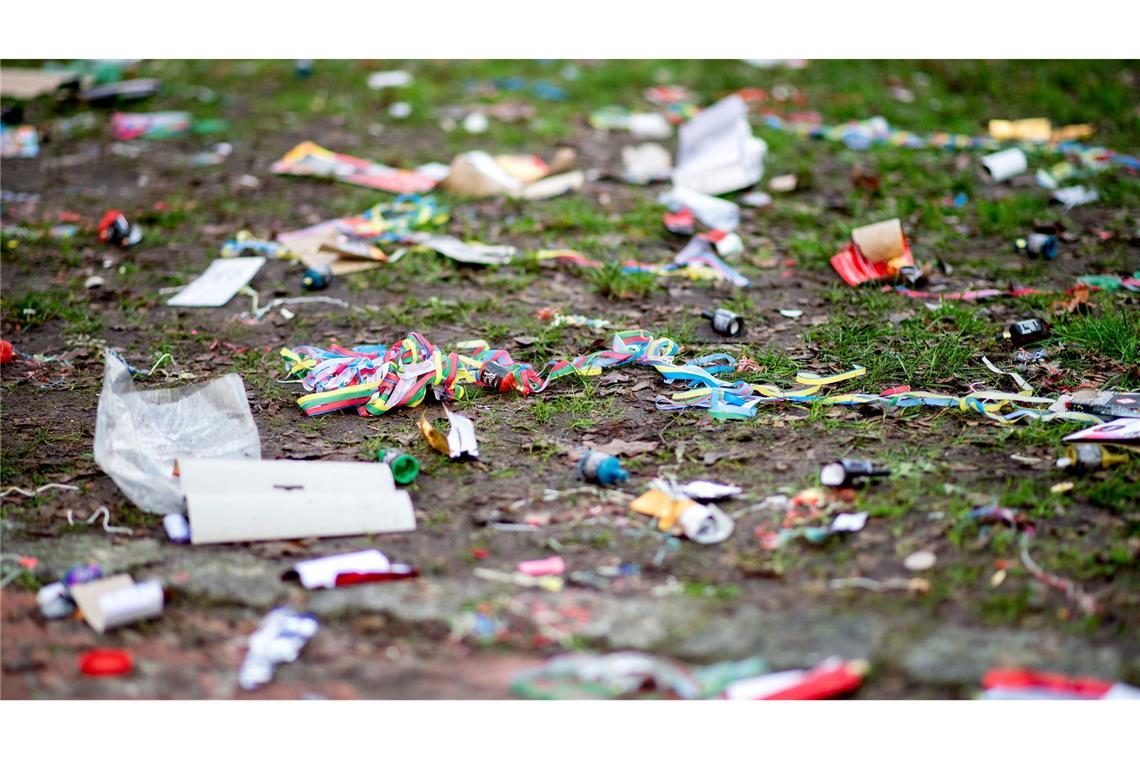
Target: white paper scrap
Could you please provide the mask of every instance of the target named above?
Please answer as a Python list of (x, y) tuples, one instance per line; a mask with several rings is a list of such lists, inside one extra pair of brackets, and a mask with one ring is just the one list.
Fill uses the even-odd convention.
[(267, 260), (263, 257), (237, 257), (214, 260), (203, 274), (193, 281), (167, 302), (168, 306), (197, 307), (222, 307), (231, 300), (235, 294), (249, 283)]
[(860, 512), (856, 513), (843, 513), (836, 515), (830, 527), (830, 532), (857, 532), (862, 530), (865, 526), (868, 516), (868, 512)]

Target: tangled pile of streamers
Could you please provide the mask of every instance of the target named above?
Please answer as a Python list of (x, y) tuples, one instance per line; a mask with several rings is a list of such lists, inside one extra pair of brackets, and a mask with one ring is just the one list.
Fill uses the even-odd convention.
[(1100, 147), (1088, 147), (1074, 140), (1055, 143), (1013, 142), (1000, 140), (987, 136), (976, 136), (948, 133), (936, 133), (926, 136), (891, 127), (884, 118), (878, 117), (836, 125), (819, 125), (785, 120), (776, 115), (768, 114), (764, 119), (765, 125), (770, 128), (812, 138), (842, 143), (851, 149), (862, 150), (875, 145), (887, 145), (911, 148), (937, 148), (951, 150), (997, 150), (1014, 145), (1028, 152), (1058, 153), (1077, 160), (1084, 167), (1094, 170), (1113, 164), (1135, 171), (1140, 170), (1140, 159)]
[(415, 331), (393, 345), (363, 345), (348, 349), (335, 344), (326, 349), (309, 346), (281, 350), (289, 377), (298, 380), (308, 393), (297, 400), (300, 407), (309, 416), (355, 407), (362, 416), (380, 415), (397, 408), (419, 406), (430, 391), (438, 401), (462, 398), (466, 384), (482, 385), (477, 374), (486, 362), (498, 364), (513, 377), (513, 391), (525, 395), (542, 392), (554, 381), (567, 376), (595, 376), (607, 369), (634, 364), (656, 368), (667, 385), (684, 387), (671, 394), (659, 394), (654, 401), (658, 411), (704, 408), (715, 419), (750, 419), (761, 405), (787, 402), (847, 406), (874, 405), (899, 408), (925, 406), (975, 412), (1004, 425), (1026, 419), (1103, 422), (1095, 415), (1067, 410), (1061, 400), (1036, 396), (1031, 386), (1017, 373), (1000, 370), (983, 357), (984, 364), (993, 373), (1010, 377), (1020, 390), (1014, 392), (978, 389), (962, 397), (918, 391), (827, 394), (827, 387), (863, 376), (867, 369), (860, 367), (828, 376), (802, 370), (794, 378), (799, 387), (784, 389), (774, 385), (725, 380), (717, 376), (737, 372), (737, 360), (725, 353), (714, 353), (678, 364), (679, 345), (667, 338), (657, 338), (642, 329), (615, 332), (610, 348), (570, 359), (553, 360), (547, 364), (545, 378), (531, 365), (517, 361), (505, 349), (493, 349), (483, 340), (456, 344), (458, 351), (446, 352)]
[(336, 345), (324, 349), (308, 346), (282, 350), (288, 376), (299, 379), (309, 394), (298, 399), (299, 406), (310, 416), (347, 408), (357, 408), (361, 415), (379, 415), (401, 406), (416, 407), (425, 400), (429, 387), (438, 401), (463, 398), (465, 383), (481, 384), (477, 378), (478, 371), (486, 362), (494, 362), (505, 368), (514, 379), (514, 387), (524, 395), (543, 391), (553, 381), (568, 375), (593, 376), (608, 368), (632, 364), (670, 364), (679, 347), (668, 338), (655, 338), (645, 331), (632, 330), (615, 333), (610, 349), (581, 356), (571, 360), (550, 361), (545, 379), (529, 364), (515, 361), (505, 349), (492, 349), (485, 341), (471, 341), (457, 344), (456, 348), (471, 354), (446, 353), (419, 333), (412, 332), (402, 341), (391, 346), (357, 346), (350, 350)]
[(379, 203), (359, 215), (335, 220), (339, 231), (352, 237), (378, 244), (384, 242), (399, 242), (406, 239), (412, 231), (441, 224), (448, 219), (448, 212), (439, 206), (432, 195), (402, 194), (391, 201)]

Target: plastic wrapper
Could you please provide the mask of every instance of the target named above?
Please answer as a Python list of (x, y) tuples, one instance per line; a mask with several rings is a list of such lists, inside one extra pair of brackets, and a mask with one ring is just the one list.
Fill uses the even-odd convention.
[(182, 493), (178, 479), (174, 475), (174, 463), (179, 457), (214, 458), (260, 458), (260, 438), (250, 410), (241, 376), (232, 373), (209, 382), (176, 388), (139, 391), (134, 388), (128, 365), (112, 352), (107, 352), (103, 390), (98, 405), (94, 449), (95, 461), (135, 505), (148, 512), (164, 514), (182, 511)]
[(747, 107), (739, 96), (732, 95), (693, 117), (680, 129), (678, 158), (673, 175), (673, 185), (712, 195), (717, 195), (748, 187), (762, 179), (767, 145), (763, 140), (754, 136), (747, 117)]
[(296, 612), (286, 607), (278, 607), (269, 613), (249, 640), (249, 650), (239, 672), (239, 683), (246, 691), (255, 689), (272, 681), (277, 665), (295, 661), (303, 648), (319, 629), (319, 623), (315, 616)]

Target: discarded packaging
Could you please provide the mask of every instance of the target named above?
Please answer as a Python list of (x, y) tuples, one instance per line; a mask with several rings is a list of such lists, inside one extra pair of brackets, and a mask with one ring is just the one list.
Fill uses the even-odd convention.
[(869, 671), (869, 663), (861, 660), (845, 662), (837, 658), (829, 658), (810, 670), (794, 670), (768, 674), (737, 681), (728, 685), (725, 691), (725, 698), (732, 700), (813, 700), (837, 697), (855, 690), (860, 686), (863, 678)]
[(176, 459), (186, 456), (229, 458), (260, 458), (260, 440), (241, 377), (232, 373), (204, 384), (138, 391), (134, 387), (128, 365), (111, 351), (105, 354), (105, 375), (97, 413), (94, 447), (95, 461), (135, 505), (150, 513), (182, 512), (182, 492), (174, 471)]
[(421, 431), (430, 446), (441, 454), (445, 454), (454, 459), (466, 457), (473, 458), (478, 458), (478, 445), (473, 423), (468, 417), (451, 412), (444, 406), (444, 411), (451, 426), (451, 430), (445, 437), (426, 420), (426, 413), (422, 414), (419, 422)]
[(1068, 408), (1079, 411), (1084, 411), (1100, 417), (1125, 417), (1140, 418), (1140, 393), (1129, 393), (1106, 391), (1081, 390), (1074, 393), (1070, 398), (1067, 404)]
[(522, 672), (513, 679), (511, 691), (520, 697), (541, 698), (604, 697), (611, 698), (634, 697), (646, 691), (682, 699), (696, 699), (702, 697), (702, 685), (692, 673), (666, 660), (637, 652), (618, 652), (603, 655), (587, 654), (571, 654), (554, 657), (541, 667)]
[(678, 158), (672, 177), (675, 187), (689, 189), (704, 194), (717, 195), (741, 189), (759, 181), (763, 174), (763, 162), (767, 149), (766, 142), (753, 136), (744, 101), (738, 95), (731, 95), (694, 116), (680, 128)]
[(368, 88), (372, 90), (381, 90), (389, 88), (400, 88), (405, 87), (411, 84), (413, 80), (412, 74), (403, 70), (394, 70), (390, 71), (380, 71), (369, 74), (366, 81)]
[(67, 586), (61, 582), (56, 582), (41, 587), (36, 594), (36, 600), (42, 614), (48, 619), (56, 619), (69, 616), (76, 611), (76, 606), (70, 595)]
[(658, 143), (645, 143), (637, 146), (628, 146), (622, 149), (622, 159), (624, 170), (623, 178), (628, 182), (635, 184), (647, 184), (651, 182), (668, 180), (672, 169), (672, 159), (668, 151)]
[(378, 453), (378, 461), (389, 466), (394, 480), (398, 485), (406, 485), (412, 482), (417, 478), (420, 471), (420, 463), (414, 456), (407, 454), (402, 451), (393, 449), (381, 449)]
[(742, 318), (733, 312), (719, 307), (715, 312), (702, 311), (701, 316), (710, 321), (714, 331), (728, 337), (737, 337), (744, 331), (744, 323)]
[(860, 512), (856, 513), (839, 513), (834, 519), (829, 529), (832, 533), (839, 532), (859, 532), (865, 527), (868, 516), (868, 512)]
[(687, 209), (703, 224), (713, 229), (728, 231), (734, 230), (738, 226), (740, 217), (740, 209), (735, 203), (683, 187), (676, 187), (661, 195), (658, 200), (676, 211)]
[(685, 536), (696, 543), (705, 544), (711, 544), (723, 542), (731, 535), (734, 529), (734, 520), (717, 507), (709, 504), (697, 504), (682, 511), (678, 521)]
[(1089, 472), (1110, 467), (1128, 462), (1129, 457), (1125, 454), (1115, 454), (1107, 450), (1103, 446), (1093, 443), (1079, 443), (1068, 447), (1065, 457), (1059, 458), (1056, 462), (1056, 467), (1064, 469), (1070, 469), (1080, 472)]
[(69, 592), (89, 625), (98, 633), (145, 619), (156, 617), (162, 614), (164, 597), (162, 585), (157, 579), (136, 584), (129, 574), (120, 574), (69, 587)]
[(272, 681), (276, 665), (295, 661), (305, 645), (317, 632), (319, 624), (315, 616), (296, 612), (286, 607), (279, 607), (269, 613), (249, 640), (249, 650), (239, 672), (239, 683), (244, 690), (253, 690)]
[(171, 513), (164, 516), (163, 523), (164, 527), (171, 542), (181, 544), (190, 543), (191, 539), (191, 533), (189, 524), (185, 516), (180, 513)]
[(886, 467), (876, 467), (871, 460), (863, 460), (842, 459), (824, 464), (820, 473), (820, 484), (834, 488), (841, 488), (865, 484), (870, 478), (890, 476), (890, 470)]
[(734, 497), (739, 495), (744, 491), (738, 486), (721, 484), (709, 481), (699, 480), (673, 486), (674, 490), (679, 494), (698, 501), (714, 501)]
[(189, 132), (195, 120), (188, 112), (167, 112), (141, 113), (116, 113), (112, 115), (111, 126), (115, 140), (128, 141), (139, 138), (162, 139)]
[(994, 669), (985, 673), (981, 682), (985, 689), (980, 695), (980, 699), (1029, 699), (1034, 700), (1055, 699), (1140, 700), (1140, 689), (1124, 683), (1114, 683), (1087, 677), (1076, 677), (1064, 674), (1027, 669)]
[(267, 260), (262, 257), (215, 258), (205, 272), (167, 301), (167, 306), (205, 308), (214, 308), (224, 306), (243, 288), (248, 285)]
[(520, 156), (506, 155), (494, 157), (484, 151), (472, 151), (455, 157), (444, 180), (440, 184), (441, 188), (458, 195), (478, 198), (502, 195), (532, 200), (549, 198), (580, 188), (585, 180), (584, 173), (576, 171), (565, 171), (573, 162), (572, 151), (561, 153), (549, 166), (536, 156)]
[(1080, 185), (1059, 189), (1053, 192), (1050, 197), (1063, 205), (1068, 209), (1094, 202), (1099, 199), (1099, 195), (1096, 190)]
[(123, 248), (128, 248), (140, 242), (143, 233), (141, 227), (130, 223), (122, 212), (116, 209), (111, 209), (104, 214), (98, 226), (98, 234), (100, 241)]
[(914, 267), (914, 261), (900, 222), (898, 218), (854, 229), (852, 233), (852, 239), (847, 248), (835, 254), (831, 259), (832, 266), (849, 286), (857, 286), (866, 282), (894, 277)]
[(566, 565), (562, 557), (558, 556), (553, 556), (542, 559), (523, 561), (518, 564), (517, 569), (519, 572), (532, 577), (538, 577), (552, 575), (560, 575), (564, 574), (566, 570)]
[(689, 498), (672, 494), (663, 489), (669, 487), (660, 481), (655, 481), (655, 486), (630, 503), (630, 507), (636, 511), (657, 518), (657, 529), (666, 532), (681, 533), (695, 542), (705, 544), (718, 543), (728, 538), (734, 529), (734, 521), (715, 506), (699, 504)]
[(157, 79), (150, 78), (146, 79), (133, 79), (104, 84), (83, 90), (80, 94), (81, 99), (95, 106), (105, 106), (121, 101), (141, 100), (152, 96), (158, 92), (161, 82)]
[(180, 458), (178, 464), (192, 531), (193, 544), (295, 539), (413, 531), (417, 523), (408, 492), (397, 490), (389, 469), (358, 462), (268, 460), (240, 460)]
[(1054, 235), (1050, 235), (1038, 233), (1032, 233), (1025, 238), (1018, 238), (1014, 245), (1015, 251), (1028, 254), (1030, 258), (1043, 257), (1048, 260), (1055, 260), (1058, 250), (1058, 238)]
[(629, 479), (629, 474), (622, 466), (620, 462), (616, 457), (598, 451), (586, 450), (582, 455), (578, 463), (579, 475), (584, 479), (608, 486), (624, 482)]
[(997, 140), (1008, 141), (1043, 142), (1048, 142), (1052, 135), (1052, 128), (1050, 120), (1046, 118), (1027, 118), (1012, 121), (994, 119), (989, 121), (988, 130), (991, 137)]
[(329, 286), (334, 278), (333, 271), (329, 265), (325, 264), (309, 268), (302, 274), (301, 285), (302, 289), (309, 291), (323, 290)]
[(1010, 325), (1004, 333), (1004, 337), (1009, 340), (1016, 346), (1025, 346), (1043, 340), (1049, 336), (1049, 325), (1042, 320), (1034, 318), (1019, 321)]
[(897, 217), (889, 220), (853, 229), (851, 235), (852, 242), (859, 253), (868, 261), (874, 263), (884, 263), (904, 256), (908, 251), (907, 243), (902, 229), (901, 222)]
[(371, 161), (329, 151), (311, 142), (303, 142), (292, 149), (283, 157), (272, 165), (271, 170), (277, 174), (322, 177), (393, 193), (420, 193), (430, 191), (442, 176), (429, 165), (416, 170), (398, 169)]
[(344, 573), (364, 574), (371, 573), (384, 573), (390, 571), (393, 566), (386, 556), (376, 549), (362, 551), (297, 562), (293, 568), (293, 573), (304, 587), (308, 589), (336, 588), (338, 576)]
[(984, 156), (981, 160), (983, 174), (991, 181), (997, 183), (1003, 182), (1013, 177), (1023, 173), (1028, 170), (1028, 161), (1025, 153), (1020, 148), (1011, 148)]
[(4, 124), (0, 124), (0, 158), (10, 159), (17, 158), (34, 158), (39, 155), (39, 135), (37, 130), (34, 126), (28, 125), (11, 126)]

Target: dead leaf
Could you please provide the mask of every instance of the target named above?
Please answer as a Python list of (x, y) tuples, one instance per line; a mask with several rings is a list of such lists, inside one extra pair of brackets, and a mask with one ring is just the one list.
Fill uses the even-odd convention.
[(609, 454), (613, 456), (636, 456), (656, 450), (659, 446), (659, 442), (629, 441), (625, 441), (621, 439), (616, 439), (604, 444), (592, 444), (594, 450)]

